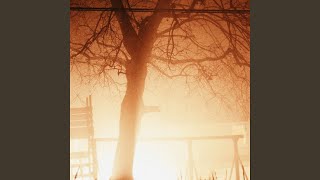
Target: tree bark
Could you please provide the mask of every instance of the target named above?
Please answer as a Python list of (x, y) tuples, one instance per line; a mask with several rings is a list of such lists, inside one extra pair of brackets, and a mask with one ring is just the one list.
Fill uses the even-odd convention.
[(145, 80), (147, 73), (147, 67), (145, 62), (139, 61), (142, 63), (136, 63), (128, 65), (126, 74), (127, 80), (127, 86), (126, 93), (122, 102), (121, 109), (119, 131), (119, 136), (113, 169), (113, 174), (110, 180), (133, 180), (133, 164), (136, 145), (136, 140), (140, 123), (141, 118), (143, 114), (143, 96), (145, 84)]
[[(130, 21), (129, 15), (125, 12), (118, 11), (116, 14), (121, 30), (123, 37), (123, 42), (125, 47), (132, 58), (130, 62), (126, 67), (127, 88), (125, 96), (122, 102), (121, 109), (119, 132), (119, 136), (113, 169), (113, 174), (110, 180), (133, 180), (133, 166), (136, 142), (140, 121), (143, 114), (143, 96), (145, 85), (145, 80), (147, 73), (147, 63), (151, 53), (153, 44), (156, 39), (156, 33), (161, 21), (163, 17), (160, 12), (154, 13), (148, 17), (148, 23), (141, 28), (138, 33), (136, 33)], [(172, 0), (159, 0), (155, 8), (157, 9), (168, 8)], [(111, 0), (112, 7), (117, 8), (124, 8), (122, 1), (115, 0)]]

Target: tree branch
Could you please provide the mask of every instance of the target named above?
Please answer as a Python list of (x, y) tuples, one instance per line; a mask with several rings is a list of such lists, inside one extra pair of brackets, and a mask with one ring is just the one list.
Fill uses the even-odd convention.
[[(117, 11), (116, 14), (116, 16), (120, 26), (123, 38), (123, 41), (124, 45), (131, 56), (133, 56), (137, 53), (136, 48), (140, 46), (136, 44), (140, 42), (138, 36), (131, 23), (129, 15), (124, 11)], [(121, 0), (111, 0), (111, 3), (113, 8), (117, 8), (119, 9), (124, 8), (123, 4)]]
[(167, 62), (174, 65), (176, 64), (193, 63), (200, 63), (208, 61), (218, 61), (224, 59), (227, 55), (231, 54), (232, 50), (230, 49), (228, 49), (228, 50), (224, 52), (221, 56), (215, 57), (209, 57), (198, 59), (194, 59), (192, 58), (188, 59), (174, 60), (170, 60), (166, 58), (160, 57), (162, 56), (152, 55), (153, 58), (163, 61), (163, 62)]

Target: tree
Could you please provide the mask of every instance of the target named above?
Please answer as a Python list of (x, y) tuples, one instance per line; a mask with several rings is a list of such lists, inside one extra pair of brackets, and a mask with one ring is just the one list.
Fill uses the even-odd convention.
[[(70, 32), (71, 36), (70, 43), (70, 61), (72, 70), (76, 70), (83, 77), (92, 76), (116, 83), (114, 72), (119, 76), (124, 76), (126, 80), (126, 92), (121, 105), (119, 136), (115, 158), (112, 179), (119, 180), (126, 180), (133, 179), (132, 174), (134, 155), (139, 123), (144, 111), (143, 99), (146, 77), (151, 68), (167, 78), (184, 77), (188, 83), (196, 83), (209, 89), (215, 97), (220, 96), (221, 100), (227, 102), (230, 97), (223, 96), (223, 91), (230, 91), (237, 103), (228, 106), (238, 106), (246, 117), (248, 116), (249, 106), (249, 90), (250, 80), (249, 76), (250, 68), (250, 33), (249, 14), (237, 10), (249, 10), (249, 2), (238, 0), (214, 0), (210, 1), (200, 0), (106, 0), (86, 1), (81, 0), (71, 0), (71, 7), (101, 7), (114, 8), (114, 11), (72, 11), (70, 19)], [(183, 9), (187, 11), (198, 10), (234, 10), (229, 12), (207, 13), (198, 11), (194, 13), (171, 10), (169, 9)], [(152, 12), (141, 12), (131, 11), (135, 8), (150, 8), (156, 10)]]

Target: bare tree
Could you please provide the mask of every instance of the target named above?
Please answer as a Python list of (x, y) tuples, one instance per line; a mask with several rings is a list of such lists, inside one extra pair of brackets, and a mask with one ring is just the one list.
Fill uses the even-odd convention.
[[(139, 122), (143, 114), (143, 97), (148, 71), (154, 70), (166, 78), (184, 77), (187, 83), (196, 83), (202, 87), (209, 89), (214, 97), (219, 97), (226, 105), (238, 107), (246, 117), (249, 113), (250, 57), (250, 26), (248, 13), (239, 13), (238, 10), (249, 10), (249, 2), (241, 0), (107, 0), (87, 1), (83, 0), (71, 0), (71, 7), (91, 7), (114, 8), (114, 11), (72, 11), (70, 23), (71, 40), (70, 45), (70, 60), (72, 71), (76, 71), (83, 77), (89, 77), (95, 79), (102, 79), (107, 82), (117, 86), (115, 75), (126, 77), (126, 90), (121, 106), (119, 137), (114, 163), (112, 180), (127, 180), (132, 179), (132, 172), (134, 155)], [(155, 10), (150, 12), (141, 12), (131, 11), (136, 8), (150, 8)], [(205, 13), (210, 9), (222, 10), (218, 13)], [(237, 103), (228, 104), (228, 99), (235, 99)], [(181, 9), (186, 11), (176, 11), (171, 9)]]

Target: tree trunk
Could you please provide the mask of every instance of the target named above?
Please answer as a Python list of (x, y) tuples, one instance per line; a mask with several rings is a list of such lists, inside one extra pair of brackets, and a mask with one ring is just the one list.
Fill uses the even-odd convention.
[[(116, 14), (123, 37), (123, 42), (126, 49), (131, 56), (130, 63), (126, 67), (127, 88), (126, 93), (121, 106), (120, 127), (119, 132), (119, 136), (115, 158), (113, 169), (113, 174), (111, 180), (133, 180), (133, 175), (132, 175), (134, 156), (136, 143), (136, 139), (142, 114), (143, 114), (143, 94), (145, 86), (145, 80), (147, 73), (147, 63), (151, 53), (153, 45), (156, 39), (156, 33), (162, 19), (158, 12), (149, 17), (148, 23), (142, 26), (138, 33), (136, 33), (130, 21), (129, 15), (124, 12), (118, 12)], [(171, 0), (162, 0), (157, 2), (156, 8), (168, 8)], [(111, 0), (112, 7), (117, 8), (122, 8), (124, 7), (121, 1)]]
[(143, 95), (145, 84), (145, 80), (147, 73), (147, 67), (145, 61), (140, 61), (140, 63), (133, 63), (128, 65), (126, 73), (127, 81), (127, 86), (126, 93), (123, 100), (121, 105), (121, 109), (119, 131), (119, 137), (115, 157), (113, 169), (113, 174), (110, 180), (133, 180), (133, 172), (132, 174), (136, 142), (139, 126), (143, 111)]

